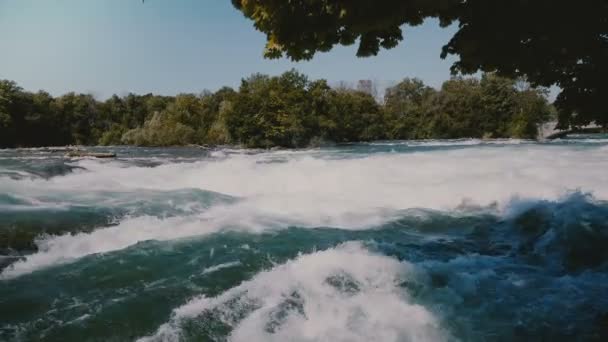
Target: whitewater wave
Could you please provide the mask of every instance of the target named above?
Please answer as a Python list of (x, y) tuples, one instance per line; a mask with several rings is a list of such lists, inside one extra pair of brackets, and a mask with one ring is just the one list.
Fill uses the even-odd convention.
[[(557, 201), (571, 190), (591, 191), (595, 198), (608, 199), (608, 157), (602, 147), (585, 149), (548, 145), (530, 145), (525, 148), (508, 145), (499, 148), (484, 148), (430, 151), (422, 153), (377, 153), (362, 157), (326, 158), (319, 151), (291, 153), (231, 154), (224, 158), (206, 159), (197, 162), (164, 164), (154, 167), (138, 167), (119, 161), (79, 160), (74, 165), (87, 170), (49, 179), (0, 179), (1, 188), (15, 198), (47, 199), (54, 203), (89, 203), (93, 205), (120, 207), (138, 203), (137, 197), (144, 197), (157, 204), (146, 206), (155, 210), (137, 208), (115, 226), (98, 229), (93, 232), (44, 237), (38, 241), (39, 251), (5, 270), (1, 277), (10, 278), (59, 263), (68, 262), (87, 255), (118, 250), (146, 240), (168, 240), (205, 235), (227, 230), (236, 230), (255, 233), (292, 226), (305, 227), (330, 227), (346, 229), (362, 229), (380, 226), (401, 217), (404, 209), (421, 208), (448, 211), (476, 208), (490, 208), (500, 214), (517, 198), (522, 202), (527, 199)], [(150, 212), (167, 207), (180, 209), (180, 217), (166, 217)], [(216, 194), (211, 196), (237, 200), (208, 201), (191, 191)], [(282, 162), (268, 162), (268, 158), (279, 158)]]
[[(36, 241), (38, 251), (10, 265), (0, 273), (0, 279), (11, 279), (50, 266), (72, 262), (79, 258), (93, 254), (109, 252), (123, 249), (142, 241), (155, 240), (171, 240), (208, 234), (217, 231), (210, 227), (205, 227), (204, 222), (191, 216), (181, 217), (159, 218), (151, 216), (141, 216), (126, 219), (116, 226), (98, 229), (90, 233), (65, 234), (58, 236), (43, 236)], [(180, 229), (172, 229), (177, 226)]]
[[(495, 242), (505, 246), (510, 245), (511, 250), (521, 255), (535, 255), (536, 259), (550, 260), (554, 264), (568, 268), (586, 267), (608, 261), (608, 255), (600, 245), (608, 243), (608, 206), (587, 194), (574, 193), (558, 201), (546, 201), (514, 199), (507, 203), (503, 211), (497, 211), (495, 207), (461, 207), (458, 211), (436, 212), (425, 210), (409, 210), (374, 216), (367, 212), (358, 217), (349, 216), (343, 223), (352, 220), (352, 226), (324, 226), (346, 229), (378, 228), (391, 222), (411, 232), (447, 234), (452, 226), (458, 228), (458, 218), (492, 216), (492, 222), (505, 222), (494, 227), (495, 231), (480, 231), (481, 235), (501, 236), (503, 241)], [(304, 228), (324, 227), (321, 223), (277, 213), (261, 211), (256, 202), (244, 200), (212, 207), (204, 212), (194, 215), (167, 217), (142, 216), (125, 219), (115, 226), (95, 230), (89, 233), (68, 234), (57, 236), (44, 236), (37, 241), (39, 252), (27, 256), (9, 266), (0, 274), (0, 278), (10, 279), (50, 266), (72, 262), (87, 255), (117, 251), (148, 240), (164, 241), (203, 236), (226, 231), (236, 231), (250, 233), (261, 233), (293, 226)], [(474, 226), (462, 230), (462, 234), (475, 233)], [(441, 226), (443, 231), (434, 231), (433, 226)]]
[(388, 257), (371, 253), (359, 243), (351, 242), (332, 249), (305, 255), (256, 275), (251, 279), (215, 297), (200, 296), (173, 310), (171, 320), (159, 327), (154, 335), (142, 338), (138, 341), (177, 341), (191, 329), (208, 332), (213, 339), (213, 327), (220, 325), (231, 329), (229, 340), (236, 341), (440, 341), (449, 339), (436, 317), (426, 308), (412, 303), (407, 293), (399, 287), (400, 282), (408, 277), (412, 266)]
[(213, 273), (219, 271), (223, 269), (229, 268), (241, 265), (241, 261), (235, 261), (231, 262), (228, 262), (212, 266), (204, 269), (200, 274), (205, 275)]
[(602, 138), (590, 138), (586, 139), (582, 138), (578, 138), (576, 139), (555, 139), (550, 142), (553, 143), (574, 144), (604, 144), (602, 145), (608, 144), (608, 139)]
[[(420, 146), (378, 143), (291, 151), (116, 148), (119, 160), (27, 160), (28, 152), (0, 151), (0, 179), (0, 303), (0, 340), (63, 340), (85, 336), (102, 340), (128, 340), (140, 335), (142, 341), (202, 340), (263, 341), (371, 341), (606, 340), (608, 265), (608, 144), (553, 142), (540, 144), (524, 141), (489, 142), (465, 140), (420, 142)], [(103, 329), (108, 323), (121, 329)]]
[[(72, 262), (87, 255), (117, 251), (134, 245), (140, 242), (151, 240), (164, 241), (203, 236), (224, 231), (237, 231), (251, 233), (259, 233), (293, 226), (313, 228), (324, 226), (331, 226), (354, 229), (358, 227), (372, 227), (385, 222), (387, 217), (371, 212), (356, 213), (332, 220), (322, 217), (317, 221), (311, 221), (305, 216), (291, 216), (289, 212), (283, 213), (275, 208), (264, 210), (258, 201), (241, 200), (233, 204), (217, 205), (201, 213), (183, 216), (161, 217), (145, 215), (123, 219), (115, 226), (97, 229), (89, 233), (70, 233), (58, 236), (44, 235), (36, 241), (38, 252), (27, 256), (9, 266), (0, 273), (0, 279), (10, 279), (50, 266)], [(344, 225), (338, 225), (341, 220)]]
[(0, 194), (0, 212), (7, 214), (17, 211), (39, 212), (47, 210), (58, 211), (68, 211), (76, 209), (105, 210), (127, 213), (131, 215), (143, 215), (147, 214), (162, 217), (178, 213), (182, 214), (187, 213), (199, 212), (215, 204), (222, 203), (230, 203), (237, 200), (233, 197), (213, 192), (196, 189), (182, 189), (178, 190), (161, 191), (153, 190), (117, 191), (72, 192), (60, 191), (44, 194), (40, 193)]
[(439, 147), (462, 146), (492, 145), (517, 145), (525, 143), (533, 143), (533, 140), (517, 139), (475, 139), (471, 138), (469, 139), (452, 139), (430, 140), (414, 140), (392, 141), (380, 141), (367, 143), (372, 146), (400, 146), (423, 147)]
[(543, 201), (520, 201), (512, 203), (506, 215), (507, 228), (504, 233), (506, 242), (514, 243), (514, 248), (519, 256), (533, 256), (538, 262), (543, 261), (546, 267), (559, 271), (563, 270), (578, 271), (599, 266), (608, 262), (608, 251), (604, 247), (608, 242), (608, 202), (596, 200), (588, 194), (580, 193), (574, 193), (560, 201), (555, 202)]
[[(89, 170), (47, 180), (18, 180), (2, 179), (0, 184), (7, 192), (15, 194), (36, 194), (57, 192), (135, 191), (143, 189), (167, 191), (185, 189), (201, 189), (244, 198), (276, 199), (275, 204), (293, 211), (318, 211), (329, 204), (339, 216), (346, 210), (352, 212), (374, 207), (403, 209), (417, 207), (437, 209), (450, 209), (460, 204), (464, 198), (483, 206), (493, 202), (505, 202), (515, 195), (543, 199), (556, 199), (567, 190), (593, 191), (598, 198), (608, 198), (608, 175), (604, 172), (608, 164), (608, 158), (601, 148), (578, 149), (565, 146), (533, 145), (523, 149), (516, 146), (503, 146), (498, 150), (491, 148), (428, 151), (423, 153), (380, 153), (354, 158), (349, 157), (326, 159), (323, 153), (280, 154), (276, 153), (231, 155), (219, 160), (207, 159), (191, 163), (175, 163), (162, 165), (152, 168), (89, 160), (78, 161), (75, 165)], [(269, 157), (279, 158), (282, 162), (267, 162)]]

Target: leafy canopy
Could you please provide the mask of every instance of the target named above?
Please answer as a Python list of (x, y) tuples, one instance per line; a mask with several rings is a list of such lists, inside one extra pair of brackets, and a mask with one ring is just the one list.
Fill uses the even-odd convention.
[(254, 26), (268, 37), (264, 56), (271, 58), (286, 56), (294, 60), (308, 60), (318, 52), (328, 51), (335, 45), (350, 45), (358, 42), (357, 56), (375, 56), (380, 50), (393, 48), (404, 39), (403, 25), (419, 25), (427, 18), (437, 18), (441, 26), (458, 25), (458, 31), (442, 49), (441, 56), (455, 55), (461, 57), (452, 67), (452, 73), (495, 72), (502, 76), (514, 78), (524, 77), (535, 86), (546, 86), (556, 85), (562, 89), (556, 101), (560, 114), (560, 123), (563, 127), (585, 125), (593, 122), (608, 127), (608, 110), (604, 100), (608, 98), (608, 84), (604, 79), (608, 74), (608, 0), (587, 0), (578, 2), (563, 0), (304, 0), (232, 0), (233, 5), (254, 22)]

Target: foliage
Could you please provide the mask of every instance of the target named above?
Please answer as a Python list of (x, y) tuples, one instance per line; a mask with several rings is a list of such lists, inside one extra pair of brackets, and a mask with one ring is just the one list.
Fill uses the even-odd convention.
[(115, 95), (104, 101), (98, 101), (90, 95), (71, 93), (55, 98), (43, 91), (32, 93), (25, 91), (10, 81), (0, 81), (0, 147), (82, 144), (166, 146), (195, 144), (202, 145), (228, 144), (267, 148), (276, 146), (289, 147), (319, 146), (324, 144), (385, 139), (406, 139), (484, 137), (510, 137), (535, 138), (538, 123), (546, 121), (551, 112), (551, 106), (547, 103), (545, 91), (492, 74), (486, 74), (480, 79), (454, 78), (444, 83), (441, 89), (436, 90), (415, 79), (407, 79), (386, 91), (383, 105), (368, 93), (346, 88), (332, 89), (325, 80), (310, 81), (305, 75), (292, 70), (277, 77), (255, 74), (243, 80), (238, 91), (225, 87), (213, 93), (181, 94), (174, 97), (130, 94), (120, 97)]
[(168, 113), (155, 112), (150, 119), (145, 121), (143, 127), (133, 129), (128, 131), (122, 136), (121, 141), (126, 144), (152, 146), (164, 146), (185, 145), (193, 143), (194, 139), (194, 129), (180, 122)]
[(477, 0), (376, 0), (302, 0), (286, 1), (264, 0), (232, 0), (233, 4), (267, 37), (265, 56), (273, 59), (285, 55), (295, 60), (310, 59), (318, 52), (328, 51), (337, 44), (348, 45), (358, 42), (357, 56), (375, 56), (381, 48), (389, 49), (395, 47), (404, 37), (403, 30), (406, 25), (419, 25), (427, 18), (438, 18), (441, 26), (457, 25), (457, 32), (442, 49), (441, 58), (454, 54), (459, 57), (452, 67), (453, 73), (495, 72), (502, 76), (513, 78), (525, 77), (532, 85), (548, 87), (554, 84), (562, 89), (556, 101), (562, 128), (587, 125), (592, 122), (608, 128), (608, 110), (604, 100), (608, 97), (608, 86), (603, 76), (608, 75), (608, 2), (604, 0), (590, 0), (578, 3), (564, 0), (501, 0), (497, 1)]
[(462, 137), (483, 138), (535, 138), (537, 133), (537, 125), (549, 119), (551, 108), (546, 99), (546, 93), (542, 90), (527, 88), (523, 90), (517, 90), (515, 81), (487, 73), (481, 79), (469, 78), (470, 79), (455, 78), (445, 82), (439, 91), (427, 87), (419, 80), (406, 79), (397, 85), (387, 90), (385, 97), (385, 110), (387, 114), (390, 138), (397, 139), (458, 138)]

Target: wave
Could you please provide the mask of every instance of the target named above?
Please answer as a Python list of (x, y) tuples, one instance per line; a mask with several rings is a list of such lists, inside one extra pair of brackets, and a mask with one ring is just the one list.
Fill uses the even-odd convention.
[[(318, 151), (289, 154), (282, 153), (238, 154), (186, 163), (163, 164), (153, 168), (136, 166), (120, 161), (79, 160), (73, 164), (86, 170), (48, 179), (0, 179), (0, 188), (15, 198), (38, 200), (39, 207), (46, 204), (103, 208), (129, 209), (129, 215), (120, 216), (116, 226), (102, 228), (86, 233), (44, 237), (39, 240), (39, 252), (5, 270), (4, 276), (21, 274), (91, 254), (118, 250), (148, 239), (166, 240), (205, 235), (226, 230), (238, 230), (255, 233), (292, 226), (303, 227), (331, 227), (345, 229), (364, 229), (378, 227), (403, 217), (403, 209), (422, 208), (449, 212), (479, 208), (500, 214), (506, 211), (514, 198), (551, 201), (558, 201), (571, 190), (591, 191), (596, 199), (608, 198), (607, 159), (602, 148), (587, 148), (583, 150), (568, 146), (530, 145), (524, 149), (515, 145), (502, 147), (499, 153), (492, 149), (440, 150), (422, 153), (378, 153), (354, 158), (333, 156), (329, 159)], [(210, 198), (227, 199), (207, 202), (196, 191), (213, 193)], [(283, 158), (283, 162), (265, 162), (269, 158)], [(182, 218), (172, 218), (172, 213)]]
[(559, 144), (600, 144), (604, 145), (608, 144), (608, 139), (604, 138), (578, 138), (574, 139), (555, 139), (550, 142), (550, 143)]
[[(0, 180), (0, 187), (13, 194), (64, 191), (78, 192), (83, 191), (176, 190), (189, 188), (213, 191), (237, 197), (278, 198), (284, 202), (295, 198), (314, 206), (317, 201), (330, 204), (339, 212), (341, 207), (348, 207), (354, 211), (361, 208), (380, 207), (402, 209), (416, 207), (438, 209), (448, 209), (458, 205), (465, 199), (480, 205), (506, 201), (515, 196), (555, 200), (567, 190), (593, 191), (597, 197), (608, 198), (608, 185), (604, 171), (608, 165), (603, 150), (592, 148), (581, 151), (565, 146), (533, 145), (524, 149), (514, 146), (507, 146), (498, 151), (490, 149), (439, 150), (427, 153), (381, 153), (363, 156), (354, 159), (349, 157), (326, 159), (324, 153), (231, 155), (221, 159), (206, 159), (191, 163), (172, 163), (151, 168), (126, 165), (118, 161), (104, 162), (93, 160), (77, 161), (75, 165), (89, 170), (47, 180)], [(283, 158), (283, 163), (266, 163), (271, 156)], [(298, 206), (290, 205), (294, 210)]]
[(173, 310), (171, 321), (159, 327), (154, 335), (142, 338), (138, 341), (176, 341), (194, 331), (205, 333), (207, 338), (215, 338), (217, 327), (227, 327), (230, 331), (229, 341), (398, 341), (406, 340), (427, 341), (442, 341), (448, 338), (434, 315), (424, 307), (412, 303), (407, 294), (399, 287), (399, 283), (408, 276), (410, 266), (388, 257), (371, 253), (359, 243), (346, 243), (335, 248), (302, 256), (266, 271), (257, 274), (251, 279), (215, 297), (200, 296)]
[(141, 215), (148, 214), (162, 217), (201, 211), (214, 204), (234, 202), (236, 198), (214, 192), (197, 189), (182, 189), (163, 191), (142, 189), (131, 191), (77, 191), (32, 192), (24, 191), (20, 194), (0, 194), (0, 211), (6, 215), (22, 212), (67, 211), (78, 209), (103, 210), (120, 210), (131, 215)]
[(414, 140), (392, 141), (379, 141), (367, 143), (372, 146), (398, 146), (421, 147), (439, 147), (462, 146), (494, 145), (517, 145), (525, 143), (534, 143), (534, 140), (514, 139), (483, 139), (466, 138), (462, 139), (446, 139)]
[[(70, 262), (87, 255), (123, 249), (139, 242), (149, 240), (168, 240), (208, 234), (219, 230), (225, 226), (222, 221), (218, 222), (213, 221), (213, 217), (203, 214), (207, 208), (216, 205), (216, 211), (237, 200), (229, 196), (198, 190), (181, 190), (183, 191), (161, 192), (146, 191), (135, 193), (104, 193), (106, 200), (94, 205), (86, 206), (86, 200), (78, 197), (70, 199), (74, 201), (58, 207), (41, 206), (38, 202), (34, 207), (20, 203), (8, 206), (12, 209), (0, 216), (0, 241), (9, 239), (11, 248), (24, 249), (35, 247), (36, 253), (29, 255), (10, 265), (0, 274), (0, 278), (11, 278), (53, 265)], [(99, 200), (102, 194), (94, 193), (93, 198)], [(83, 202), (79, 205), (74, 205), (78, 200)], [(9, 198), (13, 203), (16, 199)], [(106, 226), (113, 222), (111, 227)], [(93, 229), (100, 226), (104, 228)], [(6, 205), (0, 207), (6, 209)]]
[[(513, 199), (499, 212), (492, 208), (469, 207), (447, 212), (424, 209), (401, 210), (399, 219), (371, 229), (360, 230), (291, 228), (278, 224), (275, 231), (269, 232), (274, 222), (244, 222), (238, 230), (263, 234), (231, 233), (213, 234), (205, 238), (166, 242), (134, 243), (123, 251), (80, 259), (75, 263), (0, 283), (6, 289), (14, 288), (12, 305), (19, 306), (18, 288), (36, 293), (40, 281), (49, 277), (48, 287), (64, 293), (60, 307), (69, 307), (73, 294), (87, 299), (91, 308), (64, 315), (65, 323), (87, 312), (92, 317), (82, 325), (95, 330), (95, 322), (112, 318), (119, 311), (126, 320), (132, 306), (142, 305), (136, 294), (144, 294), (155, 315), (144, 324), (131, 324), (126, 331), (105, 334), (105, 339), (148, 335), (151, 340), (240, 340), (244, 334), (254, 340), (287, 340), (307, 335), (311, 340), (350, 340), (350, 322), (361, 324), (361, 339), (390, 338), (409, 326), (412, 313), (404, 314), (408, 304), (420, 308), (433, 317), (434, 327), (430, 333), (416, 325), (411, 328), (430, 340), (436, 330), (447, 340), (485, 341), (490, 336), (497, 340), (601, 340), (601, 325), (608, 309), (608, 297), (604, 296), (608, 279), (608, 258), (604, 250), (608, 228), (608, 204), (583, 193), (574, 193), (557, 201)], [(214, 223), (206, 226), (200, 214), (180, 221), (176, 218), (140, 223), (153, 233), (138, 236), (143, 239), (173, 240), (179, 236), (212, 234)], [(136, 237), (139, 229), (118, 230), (67, 241), (45, 256), (51, 258), (78, 246), (84, 249), (108, 243), (114, 249), (126, 236)], [(326, 324), (328, 312), (337, 307), (338, 325)], [(134, 296), (117, 309), (111, 300), (124, 297), (126, 292)], [(78, 290), (62, 289), (64, 281), (81, 281)], [(104, 304), (99, 303), (98, 283), (102, 278), (104, 285)], [(56, 315), (50, 313), (44, 324), (56, 326)], [(28, 328), (33, 337), (39, 329), (21, 325), (13, 330)], [(67, 261), (54, 259), (39, 269)], [(328, 294), (321, 292), (328, 285), (337, 290)], [(59, 337), (67, 328), (62, 326), (53, 333)], [(387, 301), (401, 301), (397, 310)], [(377, 318), (378, 323), (372, 320), (359, 321), (358, 317)], [(376, 290), (385, 291), (386, 297), (378, 297)], [(404, 333), (398, 337), (406, 341), (411, 335)], [(376, 274), (387, 265), (389, 271)], [(46, 294), (50, 303), (56, 296)], [(232, 222), (237, 223), (243, 218), (236, 216)], [(217, 212), (207, 218), (220, 217)]]
[(0, 195), (0, 246), (22, 252), (35, 251), (39, 249), (40, 241), (45, 241), (62, 234), (89, 233), (95, 229), (116, 225), (123, 220), (146, 215), (160, 219), (203, 212), (212, 205), (235, 202), (235, 198), (211, 192), (194, 189), (185, 189), (170, 191), (157, 191), (147, 190), (127, 192), (112, 192), (108, 191), (85, 193), (58, 192), (46, 195), (30, 196)]
[[(376, 219), (370, 219), (369, 213), (353, 220), (365, 226), (336, 226), (324, 226), (343, 229), (366, 230), (370, 228), (374, 230), (383, 228), (396, 229), (415, 235), (444, 238), (471, 236), (480, 247), (470, 250), (482, 253), (506, 253), (547, 262), (546, 266), (569, 270), (579, 270), (600, 265), (608, 261), (608, 254), (602, 246), (608, 242), (608, 205), (597, 201), (587, 194), (575, 193), (557, 202), (547, 201), (512, 200), (502, 214), (493, 207), (469, 207), (447, 212), (423, 210), (401, 210), (385, 216), (378, 215)], [(300, 221), (288, 215), (279, 216), (276, 212), (263, 213), (257, 205), (246, 200), (214, 206), (203, 212), (193, 215), (166, 217), (143, 216), (124, 219), (118, 225), (87, 232), (54, 236), (45, 236), (36, 240), (38, 252), (27, 256), (9, 266), (0, 274), (0, 278), (10, 279), (55, 265), (69, 263), (87, 255), (117, 251), (148, 240), (166, 241), (205, 236), (219, 232), (236, 231), (256, 234), (291, 227), (314, 228), (323, 227), (320, 222)]]
[(546, 267), (576, 271), (592, 268), (608, 263), (608, 250), (603, 247), (608, 243), (608, 203), (604, 201), (598, 201), (588, 194), (576, 192), (558, 202), (546, 201), (520, 201), (513, 203), (508, 211), (507, 230), (505, 240), (517, 243), (513, 247), (519, 257), (532, 257), (539, 262), (544, 262)]
[(209, 267), (204, 269), (201, 273), (203, 275), (210, 274), (216, 272), (220, 270), (237, 266), (241, 265), (241, 261), (234, 261), (232, 262), (228, 262), (212, 266)]
[(51, 157), (47, 155), (28, 155), (26, 156), (9, 156), (0, 158), (0, 180), (4, 177), (16, 180), (41, 178), (42, 179), (47, 179), (58, 176), (63, 176), (84, 169), (81, 167), (70, 163), (63, 158)]
[[(422, 255), (407, 259), (415, 263), (415, 273), (402, 284), (419, 302), (427, 307), (439, 308), (435, 313), (444, 324), (444, 328), (457, 334), (464, 341), (486, 341), (489, 335), (498, 340), (603, 340), (607, 335), (605, 328), (605, 316), (608, 311), (608, 298), (605, 294), (608, 280), (608, 253), (604, 247), (608, 241), (608, 206), (579, 193), (558, 202), (540, 201), (514, 201), (511, 214), (493, 223), (479, 225), (469, 234), (458, 237), (454, 235), (418, 248)], [(397, 247), (377, 245), (378, 249), (389, 252)]]

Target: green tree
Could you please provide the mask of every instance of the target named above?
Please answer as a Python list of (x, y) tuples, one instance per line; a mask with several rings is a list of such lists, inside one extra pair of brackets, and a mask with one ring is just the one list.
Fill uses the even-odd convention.
[(219, 105), (217, 117), (213, 120), (211, 125), (206, 132), (204, 142), (209, 144), (218, 145), (229, 144), (232, 140), (227, 124), (227, 117), (232, 114), (233, 108), (233, 103), (229, 100), (223, 100)]
[(331, 107), (330, 118), (334, 123), (332, 128), (328, 133), (328, 141), (340, 142), (367, 141), (381, 139), (385, 137), (385, 125), (379, 105), (371, 95), (363, 92), (351, 90), (339, 90), (333, 92), (330, 101)]
[(546, 99), (546, 90), (528, 87), (518, 89), (514, 80), (503, 78), (493, 74), (483, 74), (481, 79), (471, 78), (454, 78), (443, 83), (439, 92), (426, 86), (419, 80), (406, 80), (387, 90), (384, 109), (387, 119), (387, 126), (392, 134), (391, 138), (408, 139), (451, 138), (509, 138), (535, 138), (538, 125), (548, 119), (552, 109)]
[(14, 146), (16, 139), (16, 126), (17, 124), (14, 117), (16, 109), (18, 96), (22, 90), (15, 82), (7, 80), (0, 80), (0, 146)]
[(121, 141), (126, 144), (145, 146), (174, 146), (187, 145), (193, 143), (195, 133), (194, 129), (183, 124), (176, 119), (171, 113), (165, 112), (155, 112), (151, 118), (145, 121), (143, 126), (128, 131), (122, 136)]
[(237, 93), (231, 87), (224, 87), (213, 93), (208, 92), (202, 95), (201, 99), (202, 103), (202, 107), (200, 115), (200, 120), (197, 132), (198, 137), (201, 142), (207, 144), (226, 144), (230, 142), (230, 135), (227, 130), (226, 119), (233, 107), (233, 101)]
[(86, 145), (89, 144), (94, 144), (98, 141), (100, 133), (95, 128), (99, 115), (98, 105), (96, 101), (91, 95), (85, 94), (77, 94), (72, 92), (64, 95), (58, 98), (54, 101), (54, 108), (64, 119), (71, 133), (73, 139), (73, 143)]
[(516, 110), (517, 102), (517, 92), (515, 88), (515, 81), (511, 79), (499, 77), (493, 74), (484, 74), (481, 79), (479, 86), (480, 86), (481, 96), (480, 111), (477, 115), (477, 121), (480, 130), (484, 132), (484, 136), (489, 137), (495, 136), (502, 137), (509, 136), (508, 129), (509, 120)]
[(415, 79), (407, 79), (387, 90), (383, 106), (367, 93), (346, 88), (332, 89), (325, 80), (310, 81), (305, 75), (292, 70), (275, 77), (257, 74), (243, 80), (238, 92), (226, 87), (214, 93), (192, 94), (181, 94), (174, 97), (130, 94), (120, 97), (115, 95), (100, 103), (90, 95), (71, 93), (55, 98), (43, 91), (33, 93), (25, 91), (11, 81), (0, 81), (0, 147), (80, 144), (168, 146), (194, 144), (239, 144), (251, 147), (299, 147), (380, 139), (406, 139), (484, 137), (513, 137), (530, 138), (535, 136), (537, 125), (555, 113), (546, 101), (546, 90), (529, 87), (529, 83), (503, 78), (494, 74), (484, 74), (481, 79), (455, 78), (444, 83), (440, 90), (436, 90)]
[(24, 118), (24, 126), (19, 135), (24, 136), (25, 140), (21, 144), (29, 146), (51, 146), (66, 145), (72, 143), (72, 136), (65, 119), (56, 109), (54, 105), (55, 100), (49, 93), (42, 91), (32, 94), (28, 92), (25, 96), (29, 104), (27, 107)]
[(526, 87), (518, 92), (516, 112), (509, 127), (509, 136), (517, 138), (536, 138), (538, 133), (538, 128), (540, 124), (552, 120), (555, 115), (555, 108), (547, 102), (548, 91), (545, 89), (537, 89)]
[(237, 142), (250, 147), (267, 147), (278, 146), (293, 147), (306, 145), (310, 137), (302, 125), (302, 119), (305, 114), (306, 105), (309, 101), (307, 89), (309, 82), (306, 76), (293, 70), (276, 77), (270, 77), (265, 75), (255, 74), (248, 78), (243, 80), (233, 104), (233, 109), (226, 119), (230, 134)]
[(407, 139), (416, 138), (418, 124), (428, 113), (432, 104), (433, 99), (437, 92), (432, 88), (427, 86), (419, 79), (411, 79), (407, 78), (398, 84), (386, 90), (384, 100), (384, 110), (387, 116), (388, 125), (390, 129), (388, 133), (388, 138), (395, 139)]

